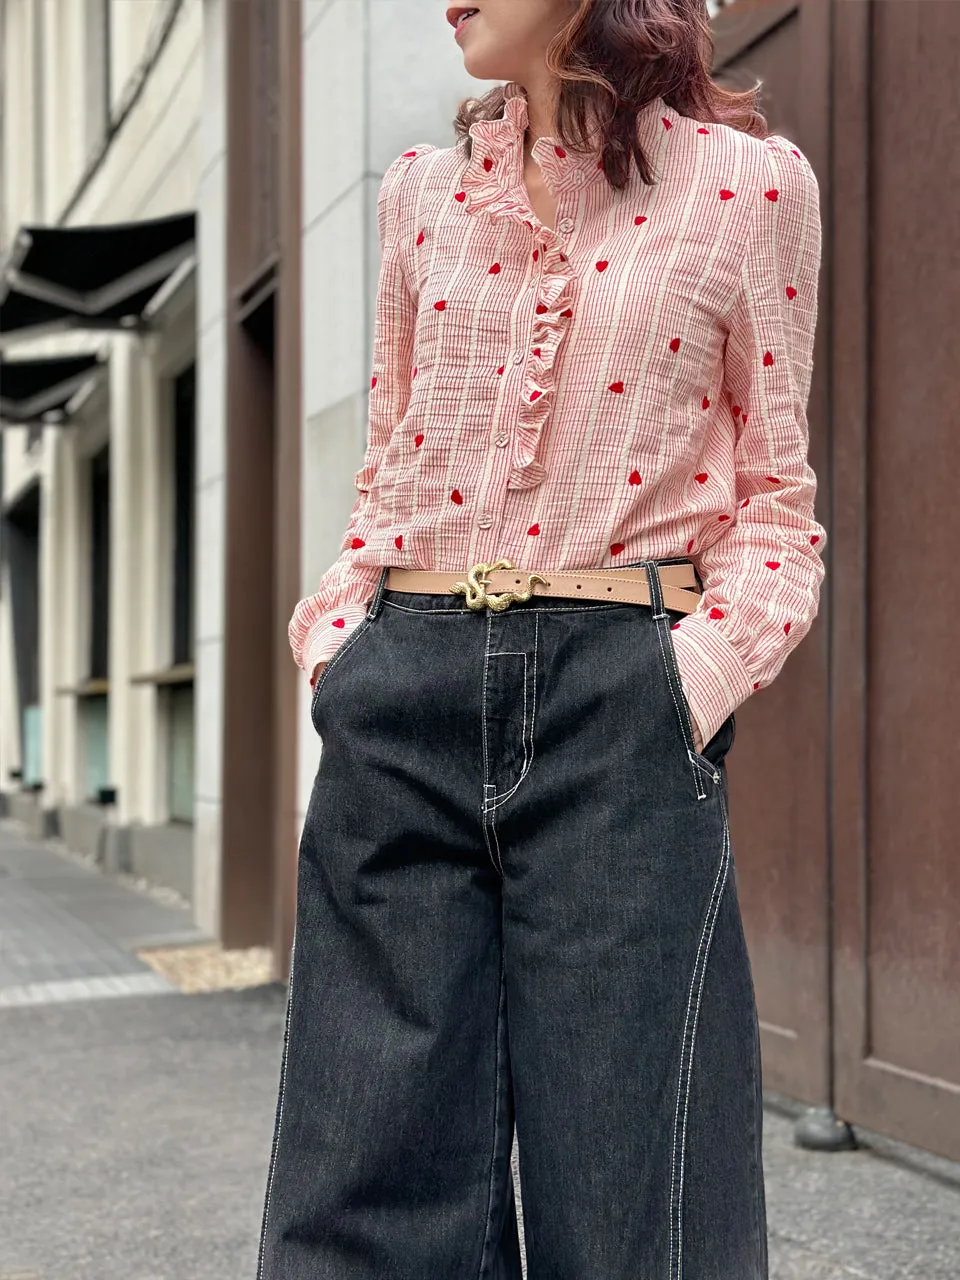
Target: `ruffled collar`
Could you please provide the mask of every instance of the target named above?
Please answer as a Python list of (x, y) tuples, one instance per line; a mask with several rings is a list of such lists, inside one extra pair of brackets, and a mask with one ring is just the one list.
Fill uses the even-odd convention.
[[(463, 190), (488, 197), (494, 187), (505, 193), (523, 186), (524, 139), (529, 120), (526, 88), (516, 82), (506, 82), (503, 114), (495, 119), (477, 121), (468, 129), (472, 140), (471, 156), (463, 175)], [(601, 162), (601, 147), (597, 144), (585, 151), (563, 146), (554, 137), (540, 137), (534, 142), (531, 153), (538, 162), (548, 186), (555, 194), (573, 187), (583, 187), (605, 179)], [(638, 116), (638, 128), (641, 142), (647, 149), (652, 146), (658, 134), (673, 127), (681, 117), (658, 96), (647, 103)]]

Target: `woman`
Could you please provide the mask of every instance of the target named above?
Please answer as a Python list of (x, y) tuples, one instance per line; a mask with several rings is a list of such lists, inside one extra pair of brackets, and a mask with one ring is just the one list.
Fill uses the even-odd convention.
[(805, 156), (754, 110), (755, 92), (730, 93), (710, 82), (711, 35), (701, 0), (476, 0), (474, 16), (446, 10), (472, 77), (508, 82), (460, 108), (457, 147), (414, 146), (390, 164), (378, 196), (382, 251), (367, 450), (342, 555), (290, 621), (292, 651), (314, 683), (312, 713), (323, 751), (302, 835), (293, 971), (259, 1270), (269, 1280), (512, 1280), (522, 1274), (510, 1157), (516, 1125), (528, 1276), (533, 1280), (747, 1280), (767, 1276), (758, 1023), (728, 838), (726, 763), (737, 705), (772, 681), (817, 613), (825, 533), (814, 517), (806, 416), (821, 248), (817, 182)]

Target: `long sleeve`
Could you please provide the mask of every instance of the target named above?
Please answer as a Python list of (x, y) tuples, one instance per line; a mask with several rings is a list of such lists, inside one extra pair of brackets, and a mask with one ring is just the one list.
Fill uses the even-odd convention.
[(672, 629), (681, 683), (706, 744), (731, 712), (753, 692), (770, 684), (811, 626), (818, 610), (826, 532), (813, 516), (817, 481), (808, 459), (807, 406), (812, 372), (821, 240), (818, 182), (808, 161), (787, 139), (775, 134), (764, 141), (765, 169), (738, 286), (728, 312), (724, 367), (725, 390), (737, 411), (734, 450), (737, 511), (719, 539), (703, 551), (698, 563), (705, 588), (697, 609)]
[(403, 177), (417, 156), (435, 148), (423, 143), (396, 158), (387, 169), (378, 193), (378, 226), (381, 249), (381, 261), (376, 300), (373, 363), (369, 403), (368, 439), (363, 464), (353, 479), (358, 494), (341, 545), (341, 555), (321, 578), (316, 592), (298, 603), (289, 624), (288, 635), (295, 661), (309, 674), (319, 662), (328, 660), (361, 621), (374, 594), (380, 571), (377, 566), (354, 564), (354, 552), (364, 545), (372, 530), (375, 514), (369, 492), (396, 426), (401, 420), (409, 404), (416, 309), (402, 269), (398, 227), (399, 190)]

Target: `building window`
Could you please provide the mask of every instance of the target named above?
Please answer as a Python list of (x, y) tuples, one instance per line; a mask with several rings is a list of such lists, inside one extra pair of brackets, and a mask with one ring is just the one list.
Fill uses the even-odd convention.
[(193, 642), (195, 601), (194, 596), (195, 456), (195, 420), (196, 366), (191, 364), (174, 382), (174, 493), (173, 640), (173, 664), (192, 662), (194, 650)]
[(110, 476), (109, 447), (107, 446), (91, 459), (91, 576), (90, 677), (107, 679), (108, 675), (109, 645), (110, 518)]

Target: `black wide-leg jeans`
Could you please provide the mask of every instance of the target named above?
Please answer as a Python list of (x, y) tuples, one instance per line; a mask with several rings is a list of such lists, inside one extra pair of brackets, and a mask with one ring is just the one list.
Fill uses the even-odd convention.
[(367, 616), (324, 669), (313, 695), (312, 716), (323, 747), (300, 846), (297, 914), (282, 1070), (260, 1248), (258, 1280), (519, 1280), (521, 1269), (510, 1155), (516, 1126), (528, 1280), (767, 1280), (760, 1058), (754, 987), (741, 921), (728, 825), (725, 757), (734, 739), (734, 717), (696, 754), (669, 628), (681, 615), (664, 609), (655, 561), (645, 562), (651, 607), (535, 597), (499, 613), (470, 611), (459, 597), (386, 591), (384, 572)]

